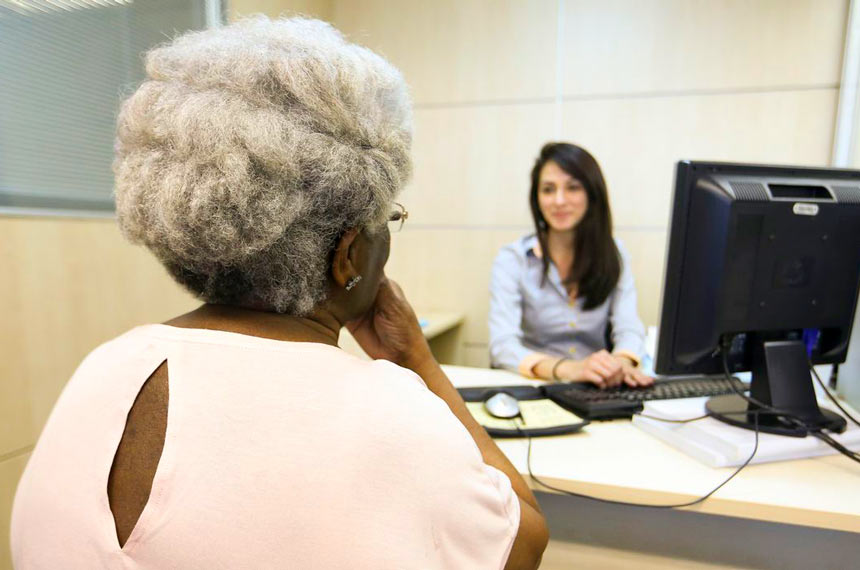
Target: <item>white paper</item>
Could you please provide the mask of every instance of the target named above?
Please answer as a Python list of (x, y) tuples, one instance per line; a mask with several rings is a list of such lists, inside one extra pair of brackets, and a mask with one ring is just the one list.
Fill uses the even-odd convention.
[[(712, 418), (707, 418), (684, 424), (664, 422), (635, 415), (632, 423), (645, 432), (654, 436), (712, 467), (736, 466), (744, 463), (751, 454), (755, 445), (755, 432), (727, 424)], [(759, 432), (759, 447), (751, 463), (760, 463), (820, 456), (838, 453), (832, 448), (815, 437), (798, 438)], [(678, 420), (702, 416), (705, 412), (704, 406), (707, 398), (702, 398), (653, 401), (645, 403), (643, 414), (662, 418)], [(834, 439), (851, 450), (860, 450), (860, 429), (849, 420), (847, 430), (841, 434), (828, 434)], [(820, 401), (819, 406), (823, 408), (828, 407)]]

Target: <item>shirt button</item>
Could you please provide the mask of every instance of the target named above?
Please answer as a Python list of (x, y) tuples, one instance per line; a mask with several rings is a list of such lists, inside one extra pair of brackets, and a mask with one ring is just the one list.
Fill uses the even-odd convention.
[(569, 353), (571, 354), (575, 354), (577, 351), (578, 350), (574, 347), (572, 347), (569, 349)]

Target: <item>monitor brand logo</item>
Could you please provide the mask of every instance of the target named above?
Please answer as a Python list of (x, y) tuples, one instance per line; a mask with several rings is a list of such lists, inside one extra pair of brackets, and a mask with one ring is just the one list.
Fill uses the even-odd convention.
[(793, 205), (793, 213), (797, 215), (813, 216), (817, 215), (819, 211), (819, 207), (817, 204), (803, 203), (798, 202)]

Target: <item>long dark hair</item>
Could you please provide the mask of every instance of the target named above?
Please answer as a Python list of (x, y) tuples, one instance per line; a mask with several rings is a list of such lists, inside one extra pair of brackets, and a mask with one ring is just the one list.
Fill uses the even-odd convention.
[(588, 202), (585, 214), (574, 230), (574, 257), (572, 266), (564, 283), (568, 289), (577, 283), (577, 297), (584, 297), (583, 309), (592, 309), (602, 304), (617, 285), (621, 270), (620, 255), (612, 236), (612, 220), (605, 181), (598, 163), (591, 154), (581, 147), (567, 143), (548, 143), (543, 147), (531, 173), (531, 185), (529, 201), (538, 239), (542, 250), (543, 273), (542, 286), (546, 283), (550, 259), (547, 239), (548, 225), (540, 211), (538, 200), (540, 173), (544, 165), (551, 160), (568, 174), (581, 182), (587, 194)]

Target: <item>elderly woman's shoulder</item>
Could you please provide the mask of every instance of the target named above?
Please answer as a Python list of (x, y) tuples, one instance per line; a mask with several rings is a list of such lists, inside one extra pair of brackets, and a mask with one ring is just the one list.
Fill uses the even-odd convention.
[(105, 359), (116, 359), (119, 354), (126, 354), (133, 356), (137, 355), (144, 351), (147, 345), (145, 341), (141, 341), (148, 333), (153, 325), (142, 325), (133, 328), (99, 345), (90, 352), (81, 362), (79, 368), (90, 365), (97, 362), (100, 365)]
[(405, 445), (411, 445), (419, 440), (428, 454), (438, 453), (437, 458), (459, 456), (469, 461), (481, 460), (473, 441), (463, 426), (444, 401), (428, 389), (421, 378), (413, 372), (387, 361), (378, 360), (368, 363), (374, 371), (375, 381), (366, 384), (370, 390), (377, 389), (378, 402), (387, 408), (385, 420), (387, 430)]

